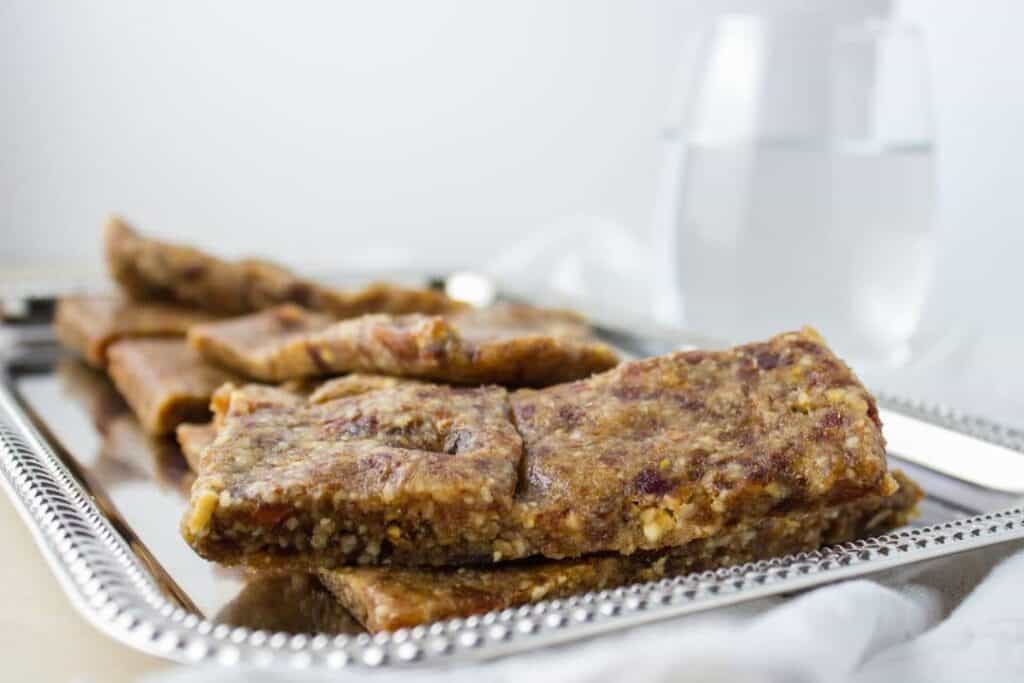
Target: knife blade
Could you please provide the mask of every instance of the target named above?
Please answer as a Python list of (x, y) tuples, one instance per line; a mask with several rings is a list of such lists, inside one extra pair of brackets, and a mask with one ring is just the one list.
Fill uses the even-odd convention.
[(1024, 494), (1024, 455), (1012, 449), (889, 409), (879, 408), (888, 452), (905, 460), (983, 487), (1010, 493)]

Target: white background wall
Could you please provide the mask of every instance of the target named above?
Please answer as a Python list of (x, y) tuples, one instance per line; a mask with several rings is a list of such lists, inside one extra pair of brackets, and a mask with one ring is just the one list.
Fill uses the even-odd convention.
[[(5, 233), (0, 263), (49, 262), (96, 257), (95, 227), (114, 209), (150, 227), (227, 251), (269, 252), (301, 262), (315, 256), (329, 263), (335, 254), (370, 244), (405, 251), (441, 264), (466, 263), (522, 232), (570, 214), (600, 215), (643, 234), (648, 227), (658, 162), (657, 131), (666, 110), (681, 48), (703, 20), (723, 9), (814, 5), (810, 2), (689, 2), (597, 0), (490, 2), (134, 3), (123, 0), (95, 3), (12, 1), (0, 8), (4, 105), (0, 111), (0, 182)], [(245, 229), (244, 240), (227, 241)]]
[(656, 3), (432, 2), (336, 3), (39, 3), (29, 0), (6, 3), (2, 22), (6, 97), (0, 121), (6, 151), (1, 162), (7, 239), (0, 258), (7, 261), (96, 257), (95, 229), (107, 211), (118, 210), (152, 227), (226, 251), (268, 252), (296, 260), (323, 258), (369, 243), (408, 250), (436, 261), (462, 262), (521, 230), (568, 213), (594, 212), (640, 227), (645, 222), (653, 179), (655, 121), (663, 98), (657, 87), (671, 65), (656, 57), (659, 9)]
[[(200, 2), (159, 3), (8, 0), (0, 5), (0, 268), (98, 263), (97, 229), (105, 214), (118, 210), (148, 229), (228, 253), (261, 253), (295, 263), (336, 264), (372, 250), (380, 263), (414, 262), (439, 267), (473, 264), (527, 232), (567, 215), (599, 215), (646, 237), (660, 158), (657, 133), (669, 101), (681, 49), (702, 21), (722, 10), (822, 5), (821, 1), (699, 2), (589, 0), (493, 2), (314, 2), (294, 3)], [(1017, 350), (1024, 328), (1016, 317), (1024, 281), (1018, 261), (1024, 243), (1020, 161), (1024, 148), (1022, 81), (1024, 4), (1007, 0), (966, 3), (903, 0), (891, 13), (921, 23), (927, 32), (938, 128), (941, 267), (933, 318), (976, 317), (983, 332), (974, 353), (974, 386), (953, 396), (959, 403), (990, 396), (1024, 409), (1017, 387), (1004, 378), (1024, 374)], [(889, 2), (833, 2), (849, 13), (888, 12)]]

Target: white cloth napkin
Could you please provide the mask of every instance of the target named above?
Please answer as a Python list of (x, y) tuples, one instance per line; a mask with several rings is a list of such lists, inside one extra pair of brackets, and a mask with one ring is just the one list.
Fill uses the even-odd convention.
[[(1024, 553), (1019, 543), (949, 558), (909, 569), (882, 582), (859, 580), (822, 588), (792, 599), (773, 598), (639, 628), (549, 650), (463, 667), (378, 672), (372, 680), (418, 683), (479, 683), (486, 680), (513, 683), (591, 683), (621, 681), (684, 682), (692, 681), (771, 682), (981, 681), (992, 682), (1024, 680), (1024, 602), (1019, 595), (1024, 576)], [(277, 670), (203, 668), (180, 668), (143, 679), (149, 683), (230, 683), (274, 681), (293, 683), (365, 679), (366, 670), (343, 671), (329, 675)], [(995, 567), (1011, 550), (1019, 552)]]

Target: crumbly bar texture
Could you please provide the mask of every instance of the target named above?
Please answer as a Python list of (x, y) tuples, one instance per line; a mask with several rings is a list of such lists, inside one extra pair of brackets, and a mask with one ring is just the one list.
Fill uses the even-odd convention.
[(215, 621), (258, 631), (314, 634), (319, 633), (340, 634), (352, 634), (364, 632), (362, 626), (314, 576), (308, 574), (288, 573), (265, 573), (251, 576), (239, 594), (216, 615)]
[(462, 617), (513, 607), (538, 600), (562, 598), (577, 594), (796, 553), (882, 533), (907, 523), (922, 495), (921, 488), (900, 472), (893, 472), (900, 488), (890, 496), (869, 495), (850, 502), (806, 512), (783, 514), (739, 523), (707, 539), (696, 540), (661, 554), (603, 555), (570, 560), (513, 562), (487, 567), (439, 569), (388, 567), (351, 567), (319, 571), (320, 580), (369, 631), (393, 630), (449, 618)]
[(512, 304), (500, 304), (490, 308), (465, 311), (444, 316), (420, 315), (369, 315), (328, 325), (321, 317), (296, 307), (284, 307), (233, 320), (199, 326), (190, 330), (189, 341), (205, 358), (252, 378), (267, 381), (357, 372), (434, 380), (462, 384), (494, 384), (538, 387), (578, 379), (612, 368), (619, 360), (614, 350), (590, 337), (590, 327), (573, 313)]
[[(204, 554), (217, 559), (242, 559), (241, 555), (293, 553), (292, 541), (310, 552), (362, 553), (368, 563), (380, 554), (382, 541), (402, 532), (402, 526), (387, 523), (396, 505), (408, 511), (411, 519), (442, 519), (454, 529), (472, 529), (496, 510), (496, 498), (508, 498), (515, 486), (521, 441), (511, 421), (506, 389), (498, 387), (460, 388), (433, 385), (403, 384), (315, 405), (300, 396), (272, 387), (252, 385), (230, 392), (215, 440), (204, 450), (183, 529), (187, 539)], [(362, 549), (356, 537), (343, 532), (349, 524), (372, 525), (383, 537)]]
[(493, 552), (497, 557), (522, 557), (538, 553), (550, 557), (572, 557), (600, 549), (622, 552), (676, 546), (706, 536), (740, 520), (846, 502), (868, 494), (888, 494), (896, 487), (887, 470), (884, 439), (875, 400), (814, 329), (806, 329), (723, 351), (688, 351), (631, 362), (594, 378), (538, 391), (522, 390), (512, 396), (513, 419), (524, 442), (513, 522), (494, 539)]
[(112, 343), (122, 338), (147, 337), (184, 336), (192, 325), (211, 321), (215, 318), (208, 313), (173, 305), (154, 303), (142, 303), (129, 301), (119, 296), (66, 296), (58, 300), (54, 320), (54, 330), (61, 344), (78, 354), (86, 362), (94, 367), (103, 368), (107, 363), (107, 350)]
[(108, 371), (116, 386), (148, 433), (158, 435), (171, 433), (178, 424), (188, 421), (199, 421), (208, 417), (211, 396), (218, 387), (237, 378), (222, 370), (204, 363), (194, 351), (189, 348), (183, 339), (130, 339), (117, 342), (110, 347)]
[[(354, 374), (329, 380), (317, 386), (310, 387), (306, 383), (293, 381), (282, 384), (281, 389), (297, 395), (306, 397), (309, 402), (315, 404), (322, 403), (339, 398), (397, 386), (401, 384), (415, 384), (415, 381), (389, 377), (360, 374)], [(210, 404), (213, 412), (214, 420), (208, 423), (182, 423), (176, 429), (176, 438), (183, 455), (191, 470), (198, 474), (200, 467), (200, 457), (203, 450), (213, 442), (216, 436), (218, 427), (228, 409), (231, 393), (235, 389), (235, 385), (229, 383), (222, 386), (215, 391)]]
[(683, 352), (627, 363), (592, 378), (539, 390), (506, 391), (495, 387), (464, 389), (426, 384), (400, 385), (316, 404), (276, 389), (252, 385), (232, 390), (215, 440), (204, 453), (183, 526), (184, 537), (202, 556), (225, 563), (313, 568), (350, 564), (445, 565), (503, 561), (539, 555), (562, 559), (600, 552), (630, 553), (674, 547), (711, 536), (740, 521), (805, 511), (894, 492), (898, 485), (887, 472), (881, 425), (873, 398), (813, 330), (807, 329), (728, 350)]
[(298, 276), (277, 264), (255, 259), (227, 261), (188, 246), (170, 243), (143, 236), (120, 217), (111, 217), (106, 225), (104, 242), (108, 269), (115, 280), (133, 299), (172, 301), (223, 314), (238, 315), (290, 302), (328, 313), (337, 318), (346, 318), (371, 313), (447, 312), (463, 306), (439, 292), (427, 289), (403, 287), (387, 283), (375, 283), (357, 291), (338, 290)]

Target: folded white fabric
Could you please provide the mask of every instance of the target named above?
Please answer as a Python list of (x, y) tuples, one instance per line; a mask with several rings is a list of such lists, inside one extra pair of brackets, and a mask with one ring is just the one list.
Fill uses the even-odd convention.
[(866, 662), (852, 679), (860, 683), (888, 681), (1019, 681), (1024, 680), (1024, 602), (1021, 598), (1021, 586), (1024, 581), (1024, 552), (1019, 552), (993, 569), (987, 578), (944, 620), (934, 628), (919, 637), (889, 649)]
[[(381, 672), (372, 679), (381, 682), (441, 683), (479, 683), (483, 681), (546, 683), (591, 683), (618, 681), (682, 682), (687, 681), (759, 682), (918, 681), (1024, 681), (1024, 603), (1018, 592), (1024, 577), (1024, 551), (1005, 560), (977, 585), (993, 565), (1019, 544), (965, 555), (909, 570), (895, 580), (909, 582), (891, 588), (871, 581), (853, 581), (822, 588), (790, 600), (768, 599), (611, 635), (578, 644), (462, 668)], [(144, 679), (152, 683), (189, 683), (283, 681), (292, 683), (365, 678), (365, 672), (343, 672), (329, 676), (296, 672), (182, 668)]]

